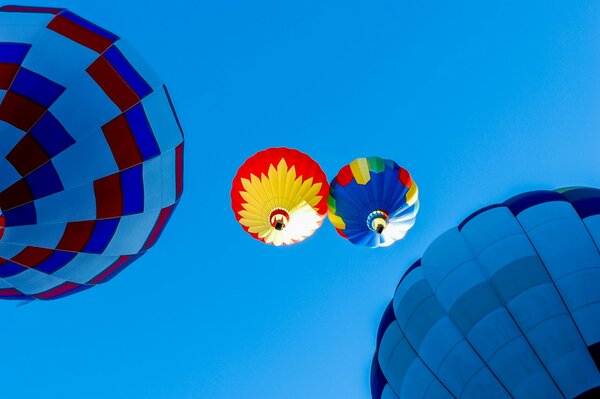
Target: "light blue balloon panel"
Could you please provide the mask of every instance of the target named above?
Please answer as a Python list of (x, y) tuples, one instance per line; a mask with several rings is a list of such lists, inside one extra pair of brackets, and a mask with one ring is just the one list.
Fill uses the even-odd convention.
[(519, 195), (502, 204), (489, 206), (474, 213), (459, 225), (438, 237), (401, 279), (392, 302), (386, 311), (380, 325), (376, 354), (373, 361), (371, 384), (373, 398), (600, 398), (600, 190), (588, 188), (573, 188), (555, 191), (538, 191)]

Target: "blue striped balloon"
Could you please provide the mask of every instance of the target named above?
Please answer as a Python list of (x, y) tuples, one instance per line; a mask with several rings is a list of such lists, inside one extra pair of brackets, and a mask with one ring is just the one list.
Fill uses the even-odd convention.
[(371, 381), (372, 397), (376, 399), (421, 398), (599, 398), (600, 391), (600, 189), (571, 188), (554, 191), (536, 191), (517, 196), (503, 203), (485, 207), (439, 237), (429, 246), (421, 258), (406, 271), (381, 321), (373, 363)]
[(342, 168), (330, 184), (330, 190), (328, 200), (329, 218), (339, 234), (354, 244), (366, 246), (374, 248), (388, 246), (403, 238), (414, 223), (419, 208), (418, 189), (409, 172), (401, 167), (393, 161), (376, 157), (369, 157), (357, 159)]

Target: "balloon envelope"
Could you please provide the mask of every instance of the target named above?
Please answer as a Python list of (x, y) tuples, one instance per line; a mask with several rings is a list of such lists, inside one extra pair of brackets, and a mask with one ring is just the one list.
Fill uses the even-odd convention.
[(245, 161), (238, 171), (233, 181), (231, 193), (232, 207), (236, 218), (244, 230), (253, 237), (265, 243), (276, 245), (290, 245), (303, 240), (313, 234), (316, 229), (320, 227), (327, 211), (326, 197), (329, 188), (326, 177), (318, 164), (307, 155), (295, 149), (283, 148), (270, 148), (257, 153)]
[(454, 398), (459, 397), (492, 398), (600, 398), (600, 189), (573, 188), (564, 190), (529, 192), (479, 210), (435, 240), (426, 250), (422, 258), (409, 268), (400, 281), (393, 300), (381, 321), (372, 368), (371, 388), (373, 398)]
[(32, 7), (5, 6), (0, 8), (0, 204), (4, 228), (0, 244), (0, 299), (54, 299), (86, 289), (109, 280), (140, 256), (155, 243), (182, 194), (183, 135), (165, 86), (134, 49), (118, 36), (64, 9)]
[(376, 157), (370, 157), (357, 159), (342, 168), (331, 183), (328, 201), (329, 208), (328, 217), (340, 235), (354, 244), (372, 247), (388, 246), (405, 236), (407, 232), (414, 224), (419, 207), (417, 186), (412, 179), (409, 172), (401, 167), (393, 161)]

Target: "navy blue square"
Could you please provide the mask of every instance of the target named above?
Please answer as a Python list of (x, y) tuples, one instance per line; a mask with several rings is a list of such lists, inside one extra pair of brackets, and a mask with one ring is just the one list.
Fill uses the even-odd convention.
[(64, 266), (76, 256), (76, 253), (56, 250), (44, 261), (36, 266), (35, 269), (42, 272), (49, 274), (53, 273)]
[(75, 141), (61, 124), (50, 112), (46, 112), (38, 122), (33, 127), (30, 132), (30, 133), (40, 145), (49, 157), (51, 158), (63, 151), (75, 143)]
[(143, 108), (141, 104), (138, 104), (126, 112), (125, 116), (144, 160), (148, 160), (161, 154), (155, 137)]
[(37, 223), (37, 216), (35, 207), (34, 202), (30, 202), (21, 206), (2, 212), (5, 217), (6, 227), (26, 225), (31, 225)]
[(11, 91), (22, 95), (47, 108), (51, 106), (64, 91), (66, 88), (46, 78), (25, 68), (21, 67), (18, 72), (11, 86)]
[(144, 208), (144, 199), (143, 176), (142, 164), (125, 170), (121, 172), (121, 184), (123, 196), (123, 215), (137, 214), (143, 212)]
[(0, 277), (4, 278), (5, 277), (10, 277), (20, 273), (26, 269), (28, 269), (25, 267), (10, 261), (5, 262), (5, 263), (0, 265)]
[(51, 161), (46, 163), (26, 176), (25, 179), (34, 198), (37, 199), (50, 195), (63, 190), (64, 188), (56, 171)]
[(30, 44), (18, 43), (12, 43), (4, 42), (0, 44), (0, 62), (3, 63), (18, 64), (20, 65), (24, 59), (31, 46)]
[(113, 236), (119, 224), (120, 218), (114, 218), (110, 219), (97, 220), (91, 236), (87, 244), (83, 250), (85, 252), (101, 254), (105, 250)]

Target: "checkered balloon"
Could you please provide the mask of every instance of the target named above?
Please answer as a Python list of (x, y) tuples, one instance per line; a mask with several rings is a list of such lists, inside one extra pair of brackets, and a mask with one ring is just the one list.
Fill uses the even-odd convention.
[(144, 253), (155, 243), (170, 217), (182, 194), (183, 134), (166, 88), (159, 78), (129, 44), (114, 34), (95, 25), (66, 10), (53, 8), (2, 6), (0, 10), (0, 211), (0, 299), (55, 299), (78, 292), (109, 280)]

